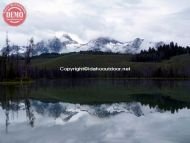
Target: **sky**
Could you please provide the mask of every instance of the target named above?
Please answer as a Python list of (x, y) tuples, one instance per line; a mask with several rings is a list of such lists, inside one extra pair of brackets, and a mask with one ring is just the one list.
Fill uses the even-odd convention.
[[(138, 37), (144, 39), (152, 41), (174, 41), (185, 46), (190, 45), (190, 0), (116, 0), (46, 0), (0, 0), (0, 7), (1, 14), (0, 19), (0, 47), (5, 46), (5, 40), (6, 32), (8, 30), (11, 43), (22, 45), (26, 45), (30, 37), (34, 37), (35, 42), (45, 39), (51, 38), (55, 36), (59, 37), (64, 34), (68, 34), (76, 40), (82, 43), (85, 43), (92, 39), (99, 37), (110, 37), (123, 42), (132, 40)], [(9, 27), (4, 21), (2, 17), (3, 10), (7, 4), (12, 2), (18, 2), (24, 5), (27, 11), (27, 17), (25, 23), (17, 27)]]

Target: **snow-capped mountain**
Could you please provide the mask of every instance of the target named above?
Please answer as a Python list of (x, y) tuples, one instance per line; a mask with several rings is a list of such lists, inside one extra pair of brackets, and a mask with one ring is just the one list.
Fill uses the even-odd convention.
[[(100, 51), (104, 52), (123, 53), (138, 53), (142, 50), (146, 50), (151, 47), (152, 48), (156, 48), (159, 46), (165, 44), (162, 42), (151, 42), (143, 39), (137, 38), (132, 41), (126, 42), (121, 42), (111, 38), (107, 37), (100, 37), (96, 39), (92, 40), (85, 44), (81, 44), (74, 40), (68, 35), (64, 35), (58, 38), (56, 37), (48, 40), (43, 40), (35, 44), (35, 48), (33, 50), (33, 55), (39, 55), (43, 53), (67, 53), (71, 52), (90, 51)], [(25, 51), (26, 47), (11, 46), (10, 49), (10, 54), (16, 54), (18, 50), (19, 54), (23, 54), (26, 50)], [(5, 49), (4, 47), (1, 51), (1, 54)]]
[(55, 37), (51, 39), (45, 41), (45, 40), (38, 42), (35, 46), (33, 53), (33, 55), (39, 55), (43, 53), (65, 53), (72, 52), (80, 46), (80, 44), (76, 41), (72, 39), (69, 35), (63, 35), (63, 36), (59, 38)]
[(122, 53), (137, 53), (141, 51), (141, 50), (145, 50), (151, 47), (152, 48), (156, 48), (164, 44), (163, 42), (150, 42), (143, 39), (137, 38), (132, 41), (128, 42), (122, 42), (109, 38), (105, 37), (101, 37), (91, 41), (86, 44), (82, 45), (80, 48), (81, 51), (100, 51), (105, 52)]
[(124, 43), (121, 42), (114, 39), (112, 39), (108, 37), (101, 37), (90, 41), (86, 44), (83, 44), (80, 48), (81, 51), (95, 51), (110, 52), (118, 52), (118, 50), (116, 50), (117, 48), (122, 47)]
[(142, 50), (148, 50), (150, 48), (155, 48), (155, 49), (159, 47), (160, 46), (164, 45), (164, 42), (160, 41), (162, 42), (151, 42), (143, 39), (137, 38), (135, 40), (128, 42), (126, 42), (124, 48), (123, 46), (124, 51), (122, 52), (127, 53), (138, 53)]
[(13, 45), (9, 47), (9, 51), (8, 52), (6, 48), (2, 48), (0, 51), (0, 55), (3, 53), (5, 53), (9, 52), (10, 55), (14, 55), (19, 54), (20, 55), (25, 53), (26, 51), (26, 47), (25, 46), (21, 46)]

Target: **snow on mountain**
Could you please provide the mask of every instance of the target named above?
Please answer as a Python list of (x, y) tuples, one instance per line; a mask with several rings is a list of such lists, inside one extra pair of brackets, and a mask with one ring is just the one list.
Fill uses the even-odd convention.
[(122, 53), (138, 53), (142, 50), (146, 50), (150, 48), (156, 48), (164, 44), (163, 42), (150, 42), (143, 39), (137, 38), (135, 40), (128, 42), (123, 42), (117, 41), (113, 39), (107, 38), (102, 37), (91, 41), (89, 43), (85, 44), (84, 45), (80, 47), (81, 51), (100, 51), (105, 52)]
[(77, 44), (78, 42), (72, 39), (69, 35), (65, 34), (61, 37), (60, 36), (60, 40), (62, 43), (69, 44)]
[[(107, 37), (100, 37), (96, 39), (92, 40), (85, 44), (81, 44), (76, 41), (70, 37), (71, 36), (65, 34), (58, 38), (56, 37), (53, 38), (48, 40), (43, 40), (35, 44), (35, 46), (33, 50), (33, 55), (39, 55), (43, 53), (67, 53), (71, 52), (90, 51), (100, 51), (104, 52), (123, 53), (138, 53), (142, 50), (146, 50), (151, 47), (152, 48), (156, 48), (159, 46), (165, 44), (162, 42), (151, 42), (143, 39), (137, 38), (132, 41), (126, 42), (121, 42), (111, 38)], [(25, 49), (27, 48), (23, 47), (19, 47), (17, 50), (18, 46), (11, 46), (10, 49), (10, 54), (16, 54), (18, 50), (20, 54), (22, 54), (26, 51)], [(1, 51), (1, 54), (5, 49), (4, 47)]]
[(43, 53), (67, 53), (75, 51), (80, 45), (77, 41), (73, 40), (69, 35), (63, 35), (63, 36), (59, 38), (55, 37), (52, 39), (50, 39), (45, 41), (41, 41), (36, 44), (34, 50), (33, 55), (39, 55)]
[(76, 41), (69, 36), (70, 35), (64, 34), (60, 39), (61, 42), (64, 43), (65, 43), (66, 48), (63, 48), (62, 51), (61, 49), (59, 53), (64, 53), (75, 52), (79, 52), (79, 50), (80, 52), (79, 47), (82, 45)]
[(159, 47), (160, 46), (164, 45), (164, 42), (151, 42), (143, 39), (137, 38), (136, 39), (130, 42), (126, 42), (125, 44), (127, 44), (122, 48), (126, 49), (124, 51), (124, 53), (138, 53), (142, 50), (148, 50), (150, 48), (155, 48), (155, 49)]
[[(36, 112), (43, 114), (44, 117), (46, 113), (47, 114), (50, 116), (55, 117), (53, 116), (60, 117), (64, 117), (63, 121), (67, 121), (71, 120), (74, 116), (77, 116), (77, 114), (86, 113), (97, 117), (104, 118), (111, 116), (113, 116), (121, 113), (125, 113), (132, 114), (138, 117), (156, 112), (162, 112), (162, 110), (157, 107), (153, 108), (150, 109), (148, 106), (145, 106), (138, 102), (124, 103), (103, 104), (99, 105), (82, 105), (78, 104), (62, 103), (53, 103), (55, 104), (49, 103), (45, 103), (38, 101), (33, 101), (31, 104)], [(57, 114), (55, 114), (55, 112), (52, 111), (56, 111)]]
[(94, 40), (92, 40), (86, 44), (82, 45), (80, 48), (81, 51), (95, 51), (110, 52), (117, 52), (116, 48), (117, 50), (120, 47), (122, 47), (123, 43), (113, 39), (105, 37), (101, 37), (99, 38), (98, 38)]
[[(13, 45), (9, 47), (9, 54), (12, 55), (16, 55), (17, 53), (21, 55), (22, 54), (26, 52), (26, 47), (25, 46), (21, 46)], [(0, 51), (1, 55), (2, 53), (6, 53), (6, 51), (7, 53), (6, 48), (2, 48)]]

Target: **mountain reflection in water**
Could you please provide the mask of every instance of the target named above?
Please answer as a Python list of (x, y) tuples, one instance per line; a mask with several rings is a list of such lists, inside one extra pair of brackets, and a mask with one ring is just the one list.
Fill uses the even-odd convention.
[(86, 81), (54, 81), (47, 83), (45, 82), (35, 83), (31, 85), (13, 86), (0, 86), (0, 143), (76, 143), (116, 143), (134, 143), (138, 142), (143, 143), (189, 143), (190, 138), (189, 134), (190, 130), (190, 105), (189, 90), (190, 86), (189, 81), (160, 81), (156, 82), (152, 81), (136, 81), (138, 82), (121, 80), (113, 81)]
[[(34, 127), (36, 118), (35, 116), (40, 117), (38, 116), (51, 118), (56, 120), (60, 118), (63, 123), (68, 122), (72, 120), (81, 114), (87, 114), (91, 116), (93, 116), (97, 118), (109, 118), (109, 117), (117, 115), (121, 113), (132, 114), (138, 117), (143, 116), (148, 113), (159, 112), (164, 112), (157, 108), (153, 108), (151, 109), (150, 107), (141, 105), (142, 104), (137, 102), (127, 103), (116, 103), (112, 104), (90, 105), (82, 105), (78, 104), (62, 103), (63, 102), (55, 103), (48, 103), (35, 100), (28, 100), (24, 101), (21, 101), (16, 103), (10, 101), (8, 105), (8, 106), (3, 107), (2, 105), (0, 108), (1, 119), (5, 119), (6, 132), (8, 133), (8, 126), (11, 125), (11, 122), (19, 122), (19, 120), (23, 120), (22, 121), (26, 120), (31, 127)], [(1, 124), (3, 124), (4, 120), (1, 120)]]
[(190, 127), (186, 125), (190, 124), (190, 110), (186, 108), (178, 110), (178, 112), (173, 113), (170, 111), (163, 111), (157, 107), (151, 108), (138, 102), (105, 104), (95, 105), (85, 105), (66, 103), (61, 102), (55, 103), (50, 103), (34, 100), (29, 100), (27, 101), (20, 101), (19, 103), (9, 102), (9, 106), (5, 108), (0, 107), (0, 142), (5, 143), (13, 143), (17, 142), (22, 143), (30, 142), (42, 143), (44, 142), (49, 143), (56, 142), (54, 143), (69, 142), (119, 142), (125, 143), (124, 142), (129, 139), (131, 143), (140, 141), (144, 143), (153, 141), (152, 136), (154, 136), (155, 142), (162, 141), (174, 142), (189, 141), (190, 137), (188, 135), (190, 131)]

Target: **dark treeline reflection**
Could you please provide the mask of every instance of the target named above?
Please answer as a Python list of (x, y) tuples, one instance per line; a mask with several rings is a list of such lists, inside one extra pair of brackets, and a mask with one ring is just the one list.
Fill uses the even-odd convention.
[[(50, 116), (55, 117), (55, 118), (59, 117), (61, 113), (66, 111), (57, 103), (66, 103), (83, 104), (97, 107), (103, 104), (122, 103), (126, 103), (128, 108), (132, 109), (135, 115), (138, 116), (144, 115), (139, 105), (135, 103), (139, 103), (142, 105), (147, 105), (151, 108), (156, 108), (160, 112), (170, 111), (171, 113), (175, 113), (179, 110), (185, 108), (190, 108), (190, 97), (189, 90), (190, 86), (189, 81), (177, 81), (147, 80), (106, 80), (88, 79), (83, 80), (56, 80), (48, 81), (44, 80), (32, 83), (33, 84), (13, 85), (0, 85), (0, 102), (1, 108), (5, 111), (4, 113), (6, 118), (5, 120), (6, 132), (8, 132), (9, 121), (11, 115), (16, 116), (19, 110), (22, 110), (26, 111), (26, 117), (30, 126), (34, 127), (35, 118), (33, 109), (35, 108), (35, 112), (43, 115), (44, 110), (48, 110)], [(103, 112), (101, 108), (97, 109), (97, 113), (100, 117), (103, 116), (108, 116), (109, 112)], [(68, 115), (67, 120), (75, 114), (75, 112), (71, 113), (64, 113)], [(48, 108), (49, 103), (54, 104)], [(21, 108), (21, 104), (23, 104), (22, 109)], [(134, 105), (128, 107), (130, 104)], [(40, 104), (37, 102), (40, 101)]]
[[(103, 80), (93, 79), (71, 80), (56, 80), (48, 81), (44, 80), (37, 82), (31, 84), (19, 85), (0, 86), (1, 95), (0, 97), (0, 101), (4, 109), (9, 109), (11, 105), (9, 105), (13, 100), (15, 104), (16, 102), (24, 101), (26, 108), (27, 114), (31, 121), (34, 118), (30, 110), (30, 104), (29, 99), (33, 99), (40, 100), (46, 102), (56, 102), (58, 101), (70, 103), (89, 104), (119, 103), (120, 102), (137, 102), (154, 107), (158, 106), (162, 110), (174, 112), (181, 108), (190, 107), (190, 96), (189, 92), (190, 86), (190, 81), (180, 81), (170, 80), (171, 81), (164, 80)], [(29, 123), (33, 126), (33, 120)]]
[[(3, 110), (4, 108), (5, 112), (5, 128), (7, 134), (8, 132), (8, 127), (10, 123), (9, 121), (11, 116), (11, 118), (15, 118), (17, 115), (18, 117), (18, 111), (21, 110), (19, 106), (20, 103), (24, 103), (24, 109), (22, 109), (26, 111), (26, 117), (28, 120), (29, 125), (32, 127), (34, 127), (34, 123), (35, 119), (33, 112), (31, 109), (31, 105), (29, 97), (30, 95), (30, 90), (28, 86), (19, 85), (21, 86), (5, 86), (1, 86), (0, 91), (1, 91), (0, 96), (0, 104)], [(20, 92), (22, 92), (22, 96), (20, 98)], [(19, 87), (19, 91), (18, 88), (18, 87)]]

